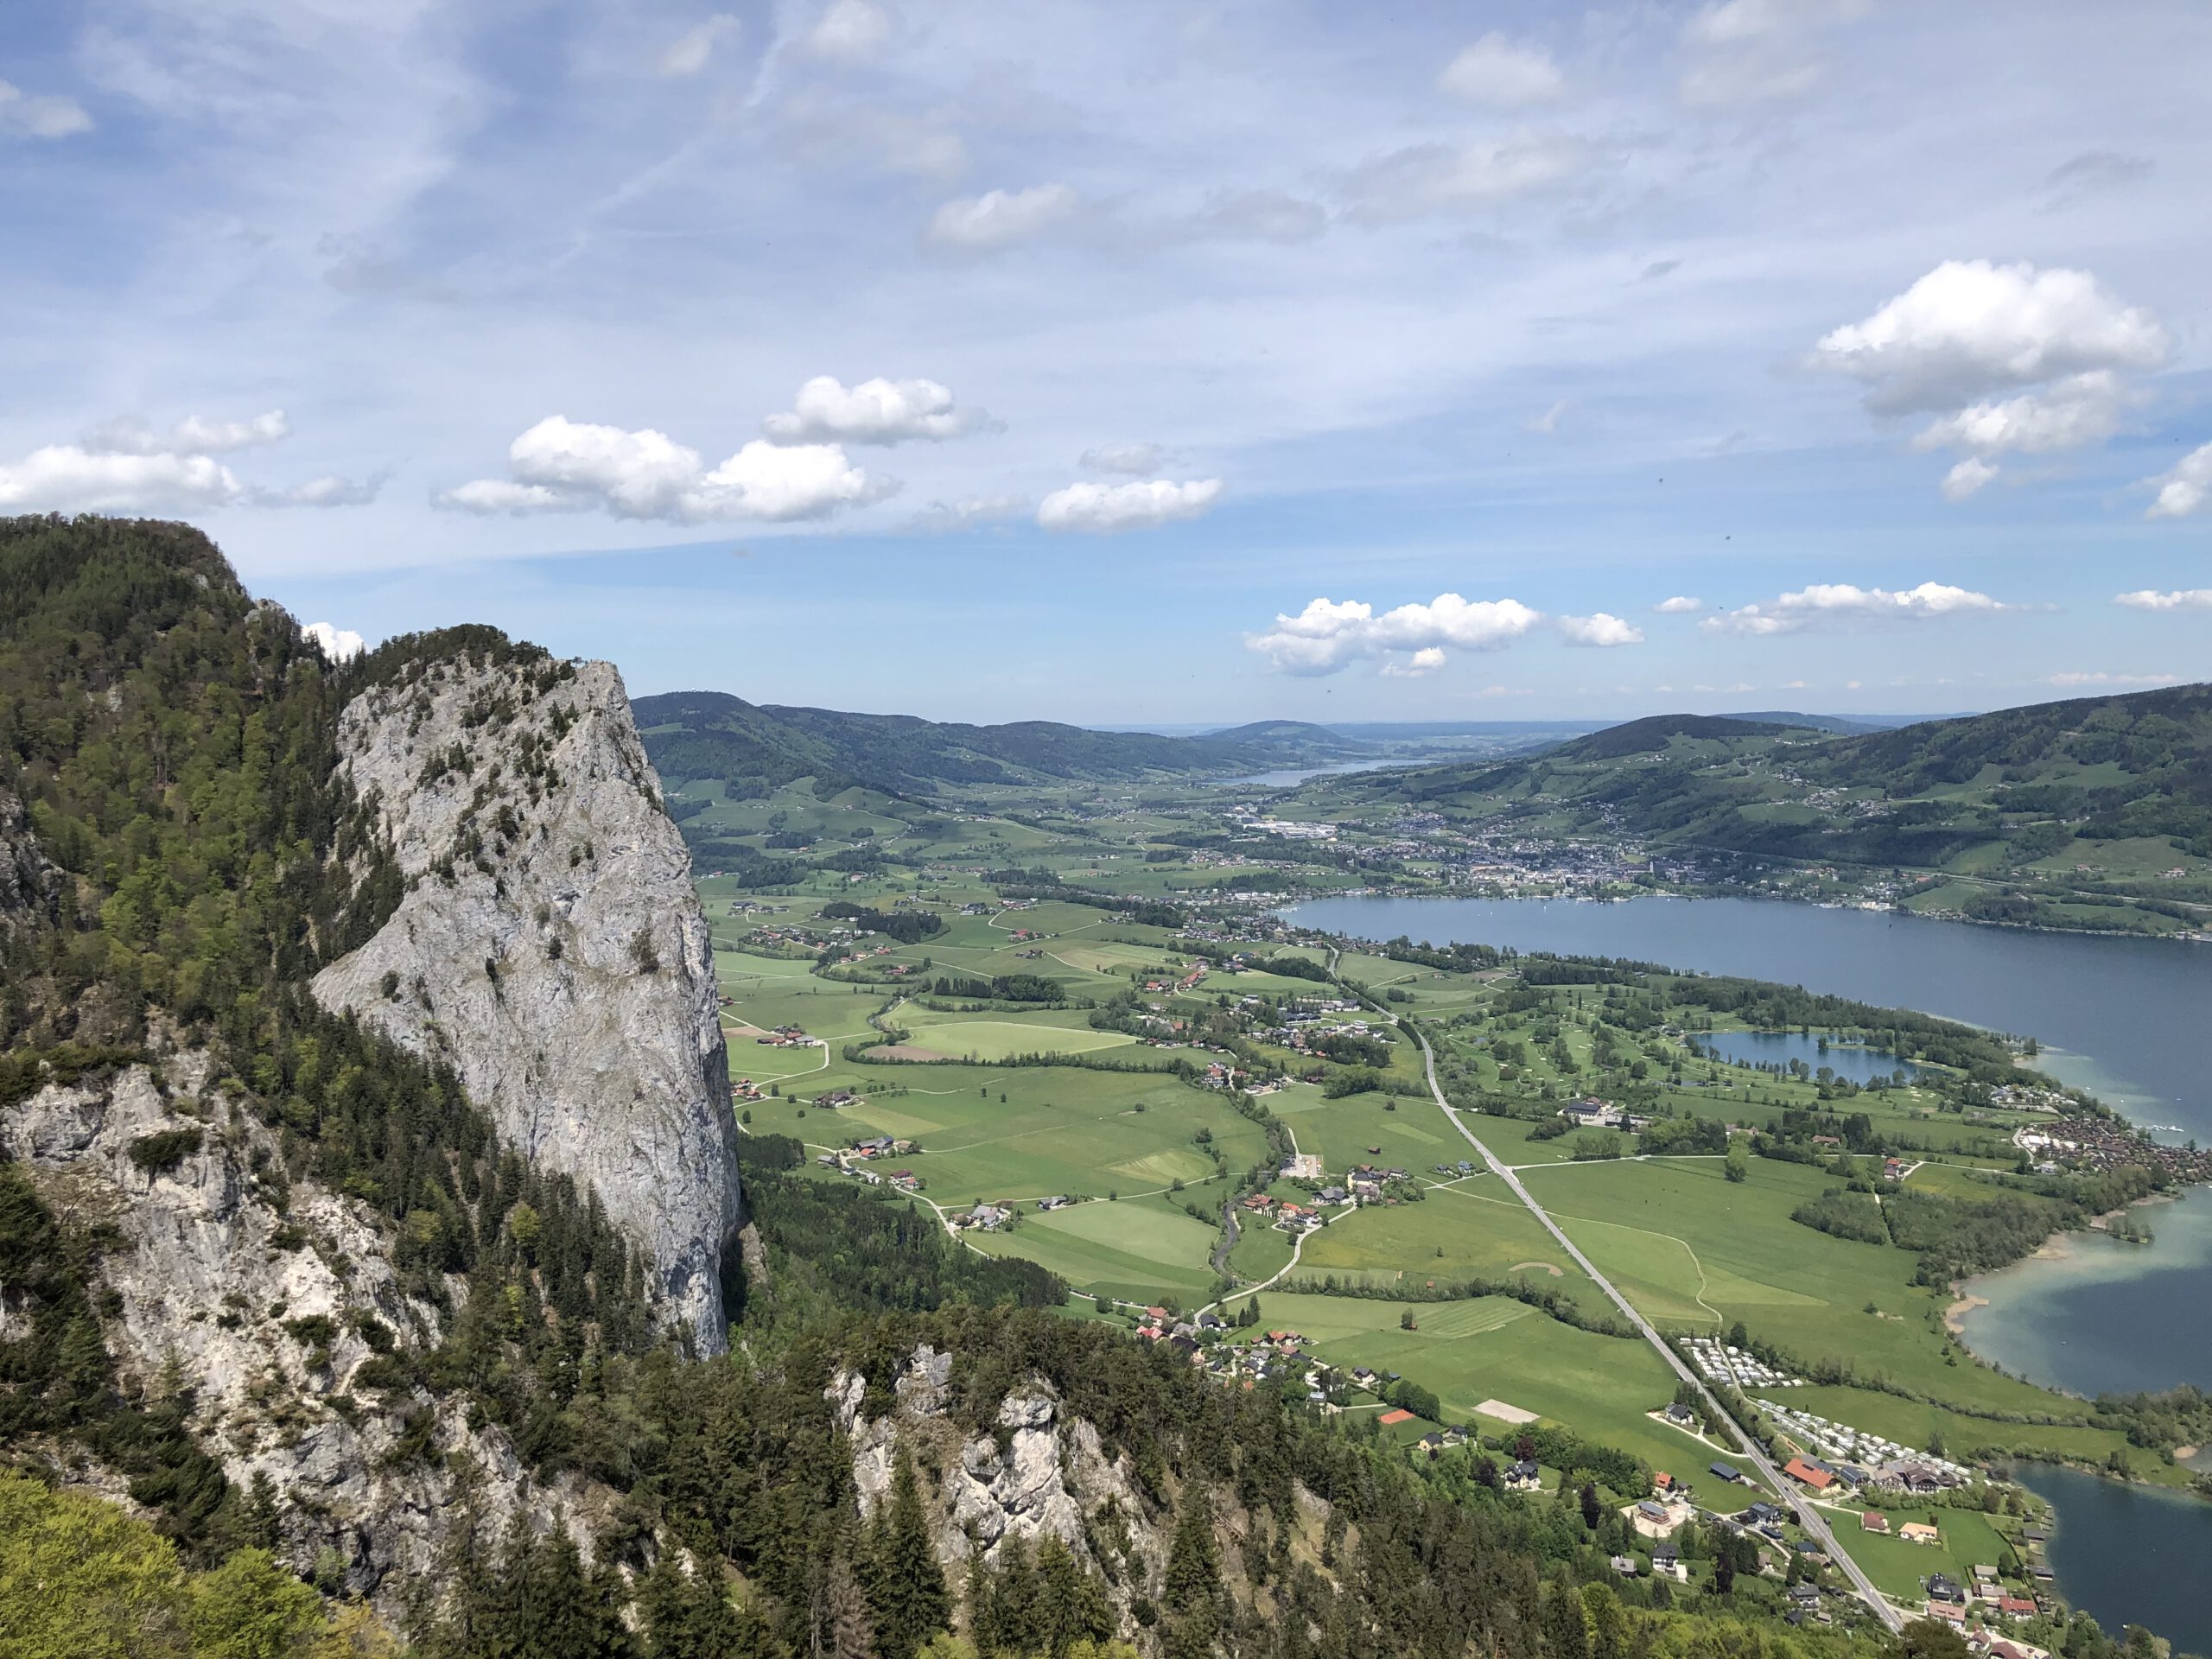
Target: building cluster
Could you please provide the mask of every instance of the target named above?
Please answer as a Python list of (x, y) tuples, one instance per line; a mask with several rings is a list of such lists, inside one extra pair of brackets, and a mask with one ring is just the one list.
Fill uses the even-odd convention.
[(1825, 1491), (1835, 1484), (1921, 1494), (1935, 1492), (1967, 1484), (1968, 1470), (1935, 1453), (1760, 1397), (1755, 1402), (1775, 1426), (1812, 1453), (1795, 1459), (1783, 1471), (1814, 1491)]
[(1707, 1380), (1745, 1389), (1803, 1386), (1803, 1380), (1786, 1377), (1750, 1354), (1711, 1337), (1689, 1337), (1683, 1339), (1683, 1346), (1692, 1363)]

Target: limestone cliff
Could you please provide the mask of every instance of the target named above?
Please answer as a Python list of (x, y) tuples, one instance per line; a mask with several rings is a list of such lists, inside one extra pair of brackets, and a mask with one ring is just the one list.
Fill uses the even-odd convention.
[(17, 796), (0, 788), (0, 931), (46, 909), (48, 864), (33, 839), (27, 816)]
[[(20, 1162), (46, 1206), (68, 1227), (111, 1236), (99, 1259), (107, 1342), (124, 1397), (150, 1400), (174, 1388), (188, 1391), (194, 1437), (241, 1491), (265, 1477), (278, 1498), (279, 1549), (298, 1570), (330, 1573), (397, 1615), (411, 1585), (433, 1580), (449, 1561), (456, 1530), (479, 1518), (500, 1531), (517, 1520), (544, 1531), (560, 1514), (584, 1548), (612, 1497), (568, 1477), (549, 1486), (533, 1480), (502, 1428), (470, 1427), (465, 1401), (418, 1390), (381, 1354), (426, 1351), (442, 1336), (438, 1312), (403, 1292), (389, 1262), (389, 1240), (372, 1210), (307, 1179), (286, 1179), (277, 1137), (245, 1108), (232, 1080), (219, 1087), (205, 1051), (167, 1052), (158, 1068), (139, 1064), (42, 1090), (0, 1116), (0, 1154)], [(62, 1478), (124, 1501), (123, 1483), (76, 1446), (42, 1447)], [(20, 1312), (0, 1286), (0, 1340)]]
[(387, 923), (365, 944), (321, 971), (313, 988), (327, 1007), (353, 1010), (410, 1051), (448, 1062), (510, 1146), (585, 1185), (652, 1264), (654, 1293), (706, 1352), (725, 1343), (721, 1272), (742, 1218), (708, 925), (690, 882), (688, 852), (664, 808), (617, 671), (608, 664), (559, 664), (512, 652), (467, 652), (416, 664), (354, 696), (340, 717), (340, 773), (377, 816), (408, 887)]

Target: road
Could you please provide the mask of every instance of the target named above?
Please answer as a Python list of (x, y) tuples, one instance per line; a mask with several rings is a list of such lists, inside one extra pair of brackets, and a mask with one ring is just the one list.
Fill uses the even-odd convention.
[[(1728, 1414), (1704, 1381), (1582, 1252), (1522, 1184), (1516, 1172), (1493, 1154), (1448, 1104), (1437, 1081), (1434, 1054), (1424, 1033), (1416, 1027), (1413, 1031), (1423, 1053), (1427, 1084), (1437, 1106), (1458, 1132), (1660, 1356), (1672, 1371), (1692, 1386), (1724, 1420)], [(1789, 1484), (1761, 1449), (1746, 1436), (1741, 1460), (1751, 1464), (1784, 1506), (1798, 1513), (1803, 1530), (1815, 1539), (1849, 1579), (1861, 1599), (1893, 1633), (1903, 1629), (1904, 1618), (1840, 1546), (1823, 1516)]]

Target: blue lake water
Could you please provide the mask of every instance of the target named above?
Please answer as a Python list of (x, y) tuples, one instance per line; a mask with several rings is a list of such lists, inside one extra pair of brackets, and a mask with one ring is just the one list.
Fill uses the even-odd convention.
[[(2171, 1135), (2212, 1140), (2212, 1071), (2205, 1039), (2212, 1011), (2212, 946), (2159, 939), (2025, 932), (1877, 912), (1737, 899), (1641, 899), (1613, 903), (1364, 897), (1317, 899), (1285, 912), (1296, 924), (1378, 940), (1396, 937), (1642, 959), (1682, 969), (1766, 979), (1885, 1006), (1902, 1006), (2038, 1039), (2044, 1051), (2034, 1064)], [(2082, 1234), (1968, 1287), (1989, 1304), (1967, 1315), (1966, 1338), (1979, 1354), (2044, 1384), (2082, 1394), (2212, 1385), (2212, 1191), (2196, 1189), (2181, 1202), (2145, 1207), (2156, 1242), (2144, 1247)], [(2062, 1510), (2051, 1558), (2063, 1590), (2114, 1634), (2124, 1621), (2148, 1624), (2183, 1651), (2212, 1654), (2212, 1597), (2203, 1571), (2212, 1554), (2212, 1506), (2049, 1465), (2027, 1465), (2020, 1478)], [(1834, 1047), (1828, 1057), (1716, 1036), (1716, 1045), (1763, 1058), (1840, 1065)]]
[(1859, 1046), (1830, 1042), (1823, 1049), (1819, 1033), (1748, 1032), (1698, 1033), (1697, 1041), (1725, 1062), (1786, 1067), (1792, 1061), (1801, 1061), (1816, 1075), (1824, 1066), (1841, 1079), (1862, 1084), (1878, 1077), (1887, 1080), (1901, 1070), (1909, 1079), (1917, 1074), (1917, 1068), (1890, 1052)]
[(2124, 1623), (2141, 1624), (2170, 1640), (2176, 1653), (2212, 1654), (2212, 1588), (2208, 1588), (2204, 1567), (2212, 1559), (2212, 1506), (2186, 1496), (2113, 1482), (2062, 1466), (2030, 1463), (2014, 1466), (2015, 1477), (2058, 1509), (2059, 1520), (2049, 1544), (2050, 1563), (2069, 1600), (2091, 1613), (2107, 1633), (2117, 1637)]

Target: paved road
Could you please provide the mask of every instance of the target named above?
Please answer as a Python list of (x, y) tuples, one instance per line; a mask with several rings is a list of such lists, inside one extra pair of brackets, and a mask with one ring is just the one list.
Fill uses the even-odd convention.
[[(1434, 1054), (1425, 1035), (1416, 1027), (1414, 1033), (1422, 1051), (1427, 1086), (1437, 1105), (1451, 1123), (1569, 1255), (1613, 1303), (1681, 1379), (1691, 1384), (1715, 1412), (1726, 1419), (1727, 1414), (1704, 1381), (1581, 1251), (1524, 1186), (1516, 1173), (1493, 1154), (1448, 1105), (1436, 1079)], [(1904, 1618), (1840, 1546), (1822, 1515), (1798, 1495), (1756, 1443), (1744, 1436), (1745, 1449), (1739, 1460), (1751, 1464), (1785, 1506), (1798, 1513), (1804, 1531), (1815, 1538), (1854, 1586), (1862, 1599), (1892, 1632), (1902, 1630)]]

